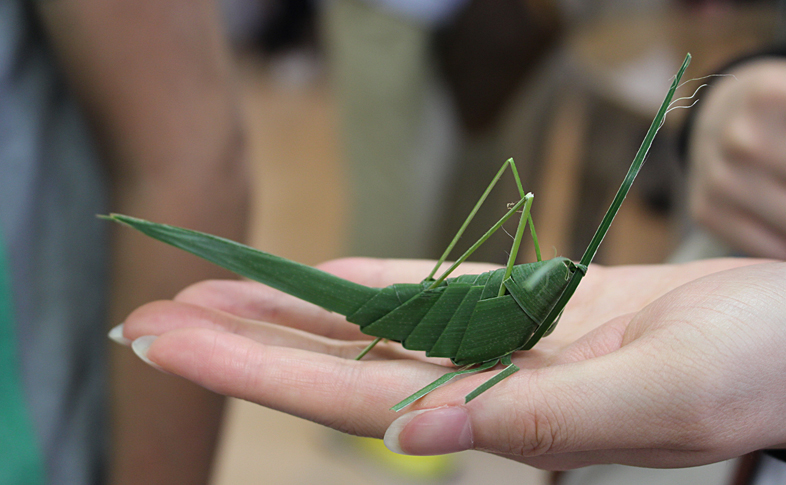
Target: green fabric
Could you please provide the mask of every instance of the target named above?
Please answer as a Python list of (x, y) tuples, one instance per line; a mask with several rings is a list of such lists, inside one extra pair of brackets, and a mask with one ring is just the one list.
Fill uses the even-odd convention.
[(14, 328), (9, 275), (3, 245), (0, 237), (0, 451), (0, 485), (35, 485), (44, 483), (44, 472), (43, 461), (39, 453), (30, 419), (25, 404), (19, 373), (15, 333)]

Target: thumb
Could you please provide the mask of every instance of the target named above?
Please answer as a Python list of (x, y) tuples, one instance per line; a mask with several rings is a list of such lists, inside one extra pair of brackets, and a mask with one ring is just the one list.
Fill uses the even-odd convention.
[[(645, 360), (647, 354), (625, 347), (609, 354), (583, 361), (532, 370), (524, 369), (501, 383), (482, 397), (466, 405), (451, 398), (449, 404), (411, 412), (392, 422), (385, 435), (385, 443), (394, 452), (419, 455), (438, 454), (476, 449), (522, 458), (596, 450), (655, 448), (673, 449), (690, 443), (683, 416), (675, 416), (681, 409), (669, 405), (669, 397), (674, 398), (675, 387), (663, 381), (663, 375), (647, 369), (664, 369)], [(485, 375), (456, 384), (459, 392), (468, 393)], [(439, 402), (440, 394), (427, 401)]]

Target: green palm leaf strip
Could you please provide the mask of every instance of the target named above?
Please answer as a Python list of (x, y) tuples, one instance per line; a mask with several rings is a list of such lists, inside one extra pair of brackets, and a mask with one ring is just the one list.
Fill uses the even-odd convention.
[(450, 372), (444, 375), (435, 381), (421, 389), (389, 409), (397, 412), (439, 387), (443, 386), (456, 377), (460, 376), (484, 371), (493, 368), (498, 362), (496, 359), (482, 364), (478, 366), (465, 366), (456, 371)]
[[(594, 258), (598, 250), (643, 164), (655, 137), (664, 122), (665, 117), (679, 83), (691, 60), (691, 56), (688, 52), (666, 95), (624, 179), (602, 221), (581, 259), (579, 267), (587, 268)], [(574, 273), (567, 287), (545, 321), (550, 322), (556, 320), (575, 291), (584, 275), (585, 269)], [(549, 325), (542, 325), (521, 350), (529, 350), (553, 327)]]
[(328, 310), (344, 315), (350, 315), (375, 295), (379, 290), (348, 281), (315, 268), (245, 246), (230, 240), (195, 231), (118, 214), (100, 217), (127, 225), (151, 237), (191, 253), (239, 275), (261, 283), (322, 307)]

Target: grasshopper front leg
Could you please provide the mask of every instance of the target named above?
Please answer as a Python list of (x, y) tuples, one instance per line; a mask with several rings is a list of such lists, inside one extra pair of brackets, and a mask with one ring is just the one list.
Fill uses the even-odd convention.
[(465, 402), (466, 404), (509, 376), (521, 369), (513, 363), (510, 354), (498, 359), (494, 359), (481, 364), (477, 367), (465, 366), (456, 371), (448, 373), (439, 378), (390, 408), (393, 411), (398, 412), (410, 404), (459, 376), (486, 371), (491, 369), (499, 363), (506, 365), (501, 371), (492, 377), (465, 396)]
[(422, 388), (406, 398), (389, 409), (397, 412), (401, 410), (410, 404), (459, 376), (480, 372), (491, 369), (499, 363), (500, 359), (493, 359), (493, 360), (483, 363), (476, 367), (469, 366), (465, 366), (456, 371), (448, 373)]

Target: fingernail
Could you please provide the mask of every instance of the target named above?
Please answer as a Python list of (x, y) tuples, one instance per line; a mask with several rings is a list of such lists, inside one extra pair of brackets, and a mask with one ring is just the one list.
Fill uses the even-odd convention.
[(123, 336), (123, 330), (124, 324), (122, 323), (109, 330), (108, 337), (112, 340), (119, 344), (126, 346), (131, 346), (132, 342), (131, 340)]
[(464, 408), (459, 406), (446, 406), (439, 408), (415, 411), (401, 417), (392, 423), (386, 432), (384, 438), (385, 445), (395, 453), (411, 455), (432, 455), (450, 453), (473, 449), (473, 440), (470, 417)]
[(143, 336), (134, 340), (131, 346), (136, 355), (146, 363), (152, 367), (162, 372), (169, 373), (164, 370), (158, 365), (150, 360), (147, 355), (149, 349), (152, 344), (157, 338), (157, 336), (150, 336)]

